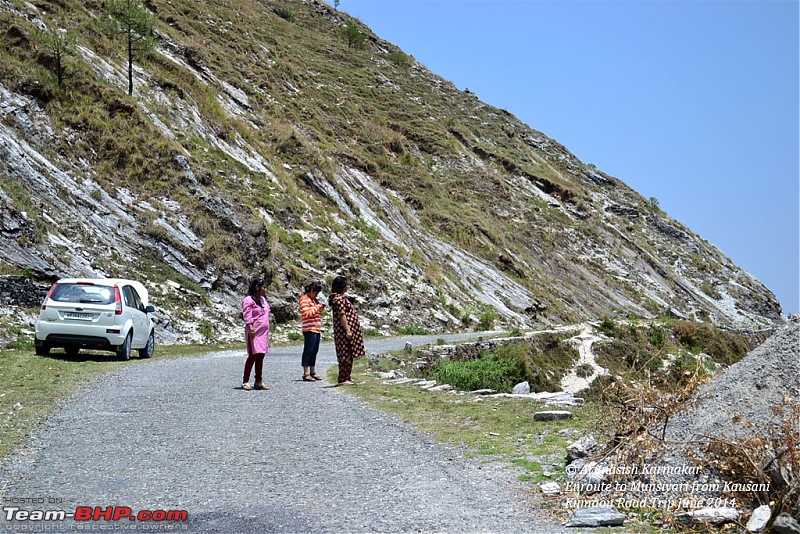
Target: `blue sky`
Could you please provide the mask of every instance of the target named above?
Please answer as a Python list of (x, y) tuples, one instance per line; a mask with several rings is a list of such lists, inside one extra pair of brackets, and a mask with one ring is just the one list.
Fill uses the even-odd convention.
[(625, 182), (646, 198), (655, 197), (663, 210), (718, 248), (775, 293), (787, 315), (800, 312), (800, 183), (799, 138), (800, 3), (795, 0), (614, 0), (341, 0), (339, 9), (359, 19), (379, 35), (461, 89), (469, 89), (485, 102), (508, 112), (567, 147), (576, 157)]

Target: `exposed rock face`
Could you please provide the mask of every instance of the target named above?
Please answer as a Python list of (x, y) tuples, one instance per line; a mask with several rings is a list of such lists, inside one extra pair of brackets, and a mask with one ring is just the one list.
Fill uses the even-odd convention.
[[(409, 58), (410, 66), (400, 69), (389, 60), (394, 46), (371, 35), (366, 52), (347, 51), (336, 33), (347, 17), (321, 2), (306, 0), (292, 5), (315, 30), (312, 44), (299, 29), (281, 25), (275, 12), (253, 8), (252, 27), (290, 28), (279, 50), (243, 33), (241, 47), (214, 49), (216, 32), (234, 22), (239, 13), (226, 2), (206, 2), (208, 50), (198, 51), (177, 28), (196, 21), (169, 3), (153, 2), (160, 23), (157, 62), (164, 67), (155, 73), (137, 64), (134, 98), (126, 97), (126, 67), (116, 56), (103, 56), (89, 34), (80, 44), (78, 57), (95, 77), (82, 82), (103, 88), (103, 98), (83, 103), (110, 121), (120, 113), (128, 117), (126, 125), (160, 150), (137, 151), (169, 184), (151, 192), (147, 176), (137, 175), (133, 155), (101, 150), (96, 133), (79, 120), (66, 121), (48, 101), (65, 98), (36, 79), (0, 78), (0, 265), (47, 282), (63, 276), (122, 276), (145, 281), (162, 318), (179, 341), (200, 341), (200, 325), (209, 326), (217, 339), (238, 337), (237, 309), (250, 277), (272, 271), (275, 277), (268, 297), (276, 304), (275, 327), (297, 329), (295, 306), (303, 285), (312, 278), (327, 282), (339, 273), (349, 276), (366, 328), (384, 332), (410, 325), (437, 331), (464, 329), (487, 321), (504, 328), (575, 322), (616, 312), (650, 317), (669, 311), (734, 326), (768, 325), (781, 319), (781, 309), (770, 291), (721, 253), (619, 181), (583, 163), (555, 141), (454, 87)], [(48, 16), (38, 6), (0, 0), (0, 11), (8, 15), (13, 30), (0, 35), (19, 62), (35, 60), (29, 49), (34, 26), (46, 28)], [(318, 41), (341, 54), (346, 70), (359, 75), (342, 77), (319, 52)], [(343, 121), (336, 108), (351, 100), (359, 102)], [(364, 96), (362, 79), (376, 80), (374, 97)], [(82, 3), (71, 16), (100, 16)], [(387, 96), (401, 100), (389, 110), (381, 109)], [(315, 72), (288, 80), (284, 72)], [(237, 65), (235, 76), (224, 79), (230, 63)]]
[(26, 277), (22, 276), (0, 276), (0, 305), (7, 306), (13, 305), (25, 308), (34, 308), (39, 306), (42, 302), (49, 288), (49, 285), (38, 284)]

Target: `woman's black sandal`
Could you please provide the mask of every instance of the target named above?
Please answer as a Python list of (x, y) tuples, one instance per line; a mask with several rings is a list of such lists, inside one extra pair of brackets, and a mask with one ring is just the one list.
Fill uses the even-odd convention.
[(324, 379), (315, 373), (310, 375), (311, 378), (316, 381), (321, 381)]
[(302, 381), (312, 382), (316, 380), (310, 375), (304, 375)]

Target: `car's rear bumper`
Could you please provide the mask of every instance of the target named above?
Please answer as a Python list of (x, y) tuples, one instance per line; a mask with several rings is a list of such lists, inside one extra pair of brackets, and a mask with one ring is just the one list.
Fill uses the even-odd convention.
[(96, 327), (90, 328), (82, 327), (80, 333), (71, 333), (63, 331), (63, 325), (59, 328), (49, 329), (47, 323), (40, 324), (35, 333), (36, 343), (50, 347), (80, 347), (113, 350), (124, 343), (125, 337), (119, 327)]

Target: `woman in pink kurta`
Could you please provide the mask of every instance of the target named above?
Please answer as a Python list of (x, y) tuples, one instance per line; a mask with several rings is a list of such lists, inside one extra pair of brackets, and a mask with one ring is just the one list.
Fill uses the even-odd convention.
[[(251, 282), (248, 292), (248, 296), (242, 301), (242, 310), (245, 323), (245, 337), (247, 348), (247, 358), (244, 369), (242, 389), (247, 390), (255, 389), (260, 390), (268, 390), (269, 386), (263, 384), (262, 375), (264, 358), (270, 349), (269, 345), (270, 307), (265, 297), (267, 284), (264, 280), (256, 279)], [(250, 386), (249, 382), (251, 371), (255, 366), (255, 381), (254, 386)]]

